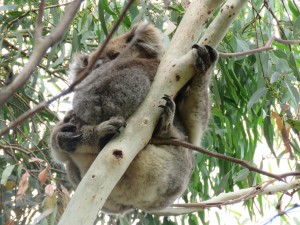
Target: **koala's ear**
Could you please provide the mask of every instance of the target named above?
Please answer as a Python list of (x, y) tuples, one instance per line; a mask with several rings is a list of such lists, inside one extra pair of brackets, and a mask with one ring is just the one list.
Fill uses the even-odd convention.
[(152, 24), (145, 22), (140, 22), (142, 23), (135, 24), (132, 28), (130, 32), (128, 34), (126, 41), (128, 43), (135, 37), (136, 39), (135, 46), (140, 49), (144, 52), (150, 57), (156, 58), (160, 58), (164, 52), (162, 38), (162, 34), (159, 29), (155, 28)]
[(70, 80), (74, 80), (80, 73), (88, 64), (88, 55), (83, 53), (84, 54), (81, 54), (77, 53), (77, 55), (76, 53), (72, 59), (72, 62), (70, 63), (69, 70), (69, 77), (72, 79)]

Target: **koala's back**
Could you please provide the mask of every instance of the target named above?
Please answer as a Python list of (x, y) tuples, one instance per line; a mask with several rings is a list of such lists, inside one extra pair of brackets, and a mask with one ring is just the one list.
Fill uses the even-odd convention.
[(82, 83), (74, 95), (73, 104), (73, 108), (77, 116), (87, 124), (98, 124), (115, 116), (120, 116), (127, 118), (133, 113), (145, 97), (149, 90), (152, 81), (159, 65), (159, 61), (155, 59), (121, 59), (116, 63), (113, 61), (106, 63), (99, 68), (94, 70)]
[(185, 190), (194, 168), (194, 156), (192, 151), (178, 147), (148, 145), (146, 148), (141, 151), (133, 161), (121, 179), (112, 191), (103, 208), (102, 211), (109, 213), (125, 213), (133, 208), (138, 208), (148, 212), (154, 211), (158, 211), (172, 204)]

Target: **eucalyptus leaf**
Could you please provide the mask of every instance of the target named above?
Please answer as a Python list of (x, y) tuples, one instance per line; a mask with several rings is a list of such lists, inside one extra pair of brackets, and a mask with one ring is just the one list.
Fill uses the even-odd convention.
[(10, 165), (6, 167), (2, 173), (1, 178), (1, 182), (0, 182), (3, 186), (4, 185), (6, 184), (8, 179), (12, 172), (15, 166), (16, 165)]
[(249, 169), (246, 168), (239, 171), (239, 172), (233, 175), (233, 182), (236, 183), (236, 182), (244, 180), (249, 174), (250, 173)]
[(263, 88), (258, 89), (251, 97), (247, 105), (247, 109), (250, 110), (254, 104), (258, 102), (263, 96), (265, 96), (268, 91), (269, 90), (265, 87), (261, 87)]

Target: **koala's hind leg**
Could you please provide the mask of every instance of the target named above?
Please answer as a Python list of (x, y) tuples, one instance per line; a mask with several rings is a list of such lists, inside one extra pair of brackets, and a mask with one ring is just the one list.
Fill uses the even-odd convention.
[(196, 74), (193, 78), (187, 85), (183, 91), (183, 93), (180, 93), (178, 97), (178, 104), (179, 114), (181, 119), (188, 134), (189, 140), (192, 144), (199, 145), (201, 140), (202, 135), (206, 128), (208, 123), (210, 111), (209, 87), (212, 73), (215, 65), (218, 58), (218, 54), (216, 50), (211, 47), (206, 45), (204, 46), (193, 45), (192, 47), (197, 55), (194, 65), (196, 70)]

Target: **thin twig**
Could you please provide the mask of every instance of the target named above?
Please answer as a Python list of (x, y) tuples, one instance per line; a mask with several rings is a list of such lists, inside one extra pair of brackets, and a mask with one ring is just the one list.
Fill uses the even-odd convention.
[[(67, 89), (63, 91), (59, 94), (46, 101), (43, 102), (36, 106), (32, 109), (23, 114), (12, 122), (5, 128), (1, 130), (0, 135), (0, 137), (9, 132), (9, 130), (14, 128), (36, 113), (41, 111), (51, 103), (65, 95), (73, 91), (76, 85), (80, 83), (89, 73), (95, 62), (96, 62), (97, 58), (95, 58), (91, 60), (91, 61), (87, 68), (86, 68), (82, 71), (78, 77)], [(117, 29), (119, 25), (122, 21), (126, 13), (130, 6), (134, 1), (135, 0), (130, 0), (124, 8), (116, 23), (114, 25), (112, 29), (107, 37), (105, 42), (104, 43), (99, 49), (95, 55), (101, 55), (104, 49), (111, 38), (112, 38), (113, 34)], [(1, 104), (1, 98), (0, 100), (0, 106)]]
[(283, 178), (290, 176), (298, 176), (300, 175), (300, 171), (296, 171), (277, 175), (267, 172), (257, 168), (257, 167), (253, 166), (248, 162), (244, 160), (238, 159), (228, 156), (227, 156), (214, 152), (208, 150), (191, 144), (187, 142), (173, 139), (162, 139), (152, 138), (149, 143), (151, 144), (162, 145), (170, 145), (181, 146), (185, 148), (191, 149), (204, 154), (212, 156), (216, 158), (222, 159), (228, 161), (238, 164), (248, 169), (250, 170), (248, 171), (253, 171), (266, 176), (271, 177), (277, 180), (283, 181)]
[(45, 0), (41, 0), (40, 6), (39, 7), (37, 20), (36, 24), (35, 37), (35, 45), (37, 46), (42, 39), (43, 22), (44, 9), (45, 5)]
[(275, 41), (279, 43), (290, 45), (295, 44), (300, 44), (300, 40), (285, 40), (278, 38), (273, 35), (272, 35), (270, 39), (268, 41), (264, 47), (253, 49), (247, 51), (241, 52), (231, 53), (227, 53), (219, 52), (219, 55), (222, 57), (236, 57), (249, 55), (263, 52), (264, 51), (268, 51), (273, 50), (273, 47), (271, 46), (274, 40)]
[(58, 26), (36, 46), (35, 46), (27, 64), (24, 67), (11, 83), (0, 90), (0, 107), (7, 102), (9, 98), (15, 94), (21, 87), (25, 85), (45, 54), (48, 48), (54, 44), (62, 38), (69, 26), (77, 12), (83, 0), (74, 0), (69, 6), (66, 10), (64, 15)]
[[(65, 83), (68, 84), (67, 80), (58, 74), (56, 73), (66, 69), (62, 68), (55, 70), (46, 67), (41, 64), (40, 64), (37, 66), (44, 70), (49, 74), (61, 80)], [(21, 50), (16, 46), (11, 43), (0, 35), (0, 38), (3, 42), (4, 47), (8, 49), (11, 48), (17, 51)], [(27, 56), (27, 53), (23, 50), (20, 51), (20, 52), (22, 56)]]

